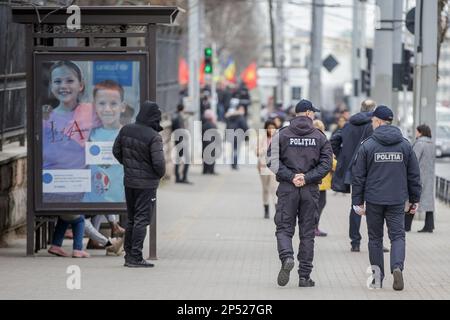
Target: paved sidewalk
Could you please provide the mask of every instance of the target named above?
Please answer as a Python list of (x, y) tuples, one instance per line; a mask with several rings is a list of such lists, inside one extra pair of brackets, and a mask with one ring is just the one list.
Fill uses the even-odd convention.
[[(50, 257), (44, 250), (34, 258), (25, 258), (25, 240), (19, 240), (9, 249), (0, 249), (0, 299), (36, 298), (77, 299), (431, 299), (450, 299), (450, 209), (438, 204), (436, 230), (434, 234), (419, 234), (415, 231), (424, 223), (419, 221), (413, 224), (413, 231), (407, 237), (407, 257), (405, 275), (405, 291), (396, 293), (392, 289), (392, 279), (388, 275), (383, 290), (369, 290), (366, 286), (368, 262), (366, 227), (364, 220), (362, 225), (363, 243), (361, 253), (351, 253), (347, 237), (349, 197), (329, 192), (327, 204), (320, 227), (329, 233), (329, 237), (316, 239), (316, 252), (312, 277), (316, 282), (316, 288), (297, 288), (297, 272), (292, 272), (291, 282), (284, 288), (277, 287), (276, 279), (280, 264), (277, 257), (272, 208), (272, 220), (263, 220), (259, 178), (254, 167), (243, 167), (237, 172), (232, 172), (228, 166), (220, 166), (218, 177), (205, 177), (200, 174), (200, 167), (193, 167), (191, 176), (194, 186), (166, 184), (159, 190), (158, 211), (158, 258), (155, 269), (148, 270), (123, 268), (123, 258), (103, 256), (103, 251), (91, 251), (93, 258), (81, 260)], [(66, 285), (66, 268), (74, 263), (81, 267), (81, 290), (67, 290)], [(66, 246), (69, 251), (71, 242), (66, 239)], [(388, 255), (386, 255), (386, 266), (388, 271)], [(299, 243), (295, 235), (295, 247)]]

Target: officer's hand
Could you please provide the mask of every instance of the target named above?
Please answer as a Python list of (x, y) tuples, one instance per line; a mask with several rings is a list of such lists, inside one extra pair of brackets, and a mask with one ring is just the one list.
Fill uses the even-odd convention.
[(293, 184), (297, 187), (302, 187), (306, 184), (305, 181), (304, 174), (296, 174), (292, 182), (293, 182)]
[(353, 208), (356, 214), (361, 215), (359, 216), (364, 216), (366, 215), (365, 208), (364, 204), (362, 205), (354, 205)]
[(409, 213), (413, 215), (417, 213), (419, 207), (419, 203), (415, 203), (411, 204), (410, 208)]

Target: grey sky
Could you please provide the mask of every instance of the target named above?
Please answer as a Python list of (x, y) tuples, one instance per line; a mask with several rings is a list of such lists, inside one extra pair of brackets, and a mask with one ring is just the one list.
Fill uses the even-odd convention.
[[(324, 36), (329, 37), (340, 37), (344, 35), (351, 37), (352, 25), (352, 10), (353, 0), (326, 0), (324, 4), (331, 5), (340, 5), (343, 7), (326, 7), (324, 15)], [(286, 28), (292, 28), (297, 27), (309, 31), (311, 26), (311, 4), (312, 0), (285, 0), (285, 8)], [(373, 37), (374, 16), (375, 4), (375, 0), (369, 0), (367, 3), (367, 35), (368, 39)], [(289, 2), (296, 2), (302, 5), (294, 5)]]

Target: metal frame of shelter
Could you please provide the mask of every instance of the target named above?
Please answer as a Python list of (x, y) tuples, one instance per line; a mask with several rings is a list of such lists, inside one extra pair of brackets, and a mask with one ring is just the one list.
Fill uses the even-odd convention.
[[(39, 121), (42, 117), (37, 112), (36, 102), (37, 97), (35, 76), (36, 62), (41, 56), (66, 55), (70, 57), (85, 56), (89, 57), (96, 56), (108, 59), (108, 55), (112, 57), (138, 57), (145, 69), (141, 69), (141, 98), (156, 101), (157, 84), (156, 77), (157, 34), (156, 29), (158, 24), (173, 24), (180, 10), (176, 7), (152, 6), (98, 6), (80, 7), (81, 17), (81, 30), (72, 30), (67, 28), (67, 20), (70, 15), (66, 12), (66, 8), (21, 6), (12, 7), (13, 22), (26, 24), (27, 126), (28, 154), (27, 164), (28, 168), (27, 197), (27, 255), (31, 255), (46, 247), (51, 236), (56, 216), (63, 214), (86, 214), (90, 215), (110, 213), (126, 214), (126, 204), (104, 207), (73, 203), (64, 207), (42, 204), (42, 185), (38, 185), (42, 180), (40, 154), (42, 146), (39, 140), (41, 127)], [(150, 242), (149, 259), (157, 259), (157, 244), (156, 211), (150, 226)]]

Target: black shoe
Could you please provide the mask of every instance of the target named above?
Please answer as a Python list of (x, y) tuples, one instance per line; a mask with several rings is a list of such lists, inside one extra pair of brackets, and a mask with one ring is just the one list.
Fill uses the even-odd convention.
[(270, 218), (269, 211), (269, 205), (264, 205), (264, 217), (265, 219), (269, 219)]
[(290, 275), (291, 270), (293, 269), (295, 264), (293, 258), (289, 258), (285, 259), (279, 272), (277, 281), (279, 286), (286, 286), (289, 281)]
[(360, 246), (355, 245), (351, 247), (351, 252), (360, 252)]
[(420, 233), (433, 233), (433, 230), (431, 229), (424, 228), (418, 231)]
[(187, 180), (182, 180), (181, 183), (191, 185), (193, 185), (193, 183)]
[(393, 275), (394, 280), (393, 283), (393, 289), (397, 291), (400, 291), (404, 289), (404, 284), (402, 272), (400, 268), (396, 268), (395, 270), (394, 268)]
[(383, 246), (383, 253), (388, 253), (391, 251), (389, 249)]
[(310, 278), (300, 278), (299, 281), (299, 287), (313, 287), (315, 286), (315, 282)]
[(131, 261), (125, 262), (125, 264), (124, 266), (131, 268), (150, 268), (154, 267), (154, 264), (150, 263), (143, 259), (139, 262)]

